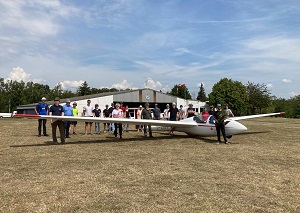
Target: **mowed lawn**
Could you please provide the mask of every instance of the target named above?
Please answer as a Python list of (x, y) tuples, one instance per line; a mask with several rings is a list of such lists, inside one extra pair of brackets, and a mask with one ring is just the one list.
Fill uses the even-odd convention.
[[(182, 133), (178, 133), (174, 136), (170, 136), (165, 132), (154, 132), (154, 139), (144, 138), (142, 133), (137, 133), (132, 126), (130, 133), (124, 133), (124, 141), (117, 140), (109, 133), (98, 135), (84, 135), (84, 124), (80, 122), (78, 130), (79, 134), (68, 139), (66, 145), (51, 145), (51, 136), (37, 138), (37, 121), (25, 119), (0, 119), (0, 154), (1, 158), (0, 165), (0, 212), (296, 212), (300, 212), (300, 120), (279, 118), (261, 118), (240, 122), (249, 127), (247, 131), (230, 139), (231, 145), (215, 144), (216, 138), (190, 138)], [(50, 135), (50, 124), (47, 123), (48, 132)]]

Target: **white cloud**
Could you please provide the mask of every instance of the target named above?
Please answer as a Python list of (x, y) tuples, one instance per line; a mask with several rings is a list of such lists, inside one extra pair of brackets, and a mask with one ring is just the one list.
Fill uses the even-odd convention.
[(62, 89), (72, 89), (77, 88), (83, 84), (85, 82), (82, 80), (76, 81), (72, 81), (66, 80), (59, 83), (61, 85)]
[(127, 82), (127, 80), (123, 80), (121, 83), (117, 83), (112, 85), (112, 88), (116, 88), (116, 89), (120, 90), (124, 89), (122, 90), (129, 89), (137, 89), (136, 87), (132, 87), (130, 83)]
[(285, 83), (292, 83), (292, 81), (288, 79), (282, 79), (282, 82)]
[(20, 82), (22, 81), (26, 82), (30, 81), (30, 78), (31, 74), (25, 72), (22, 68), (18, 67), (15, 68), (14, 67), (10, 73), (9, 72), (8, 78), (5, 79), (8, 80), (16, 81)]
[(178, 48), (176, 49), (175, 50), (175, 54), (173, 55), (181, 56), (179, 55), (183, 55), (191, 52), (187, 49), (185, 48)]
[(268, 89), (270, 89), (274, 87), (273, 84), (268, 84), (266, 85)]
[(292, 98), (299, 95), (299, 94), (295, 92), (290, 92), (289, 94), (291, 98), (292, 96)]
[(159, 81), (155, 82), (153, 79), (149, 78), (148, 78), (143, 85), (144, 88), (148, 88), (156, 90), (158, 90), (162, 89), (162, 85)]

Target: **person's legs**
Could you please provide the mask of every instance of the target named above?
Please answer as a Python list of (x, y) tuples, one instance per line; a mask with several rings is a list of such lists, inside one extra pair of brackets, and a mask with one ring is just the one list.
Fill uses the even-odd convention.
[(65, 131), (64, 122), (62, 121), (57, 121), (59, 122), (58, 125), (60, 133), (60, 138), (62, 143), (65, 143)]
[(47, 135), (46, 130), (46, 126), (47, 120), (45, 119), (43, 119), (43, 135), (46, 136)]
[(90, 122), (90, 134), (92, 134), (92, 124), (94, 123)]
[(148, 125), (149, 133), (150, 137), (153, 137), (152, 132), (151, 125)]
[(218, 142), (221, 142), (220, 135), (220, 125), (218, 125), (220, 124), (216, 125), (216, 129), (217, 133)]
[(65, 137), (68, 138), (69, 136), (70, 122), (71, 121), (65, 121), (64, 123), (65, 133)]
[(122, 124), (119, 124), (119, 130), (120, 138), (122, 138), (122, 130), (123, 132), (122, 128)]
[(42, 120), (44, 119), (38, 119), (38, 136), (41, 136), (41, 132)]
[(147, 136), (147, 125), (144, 125), (144, 136)]
[(227, 142), (226, 132), (225, 131), (225, 126), (223, 122), (220, 127), (222, 133), (225, 143)]
[(117, 136), (117, 125), (118, 124), (114, 123), (114, 134), (116, 138)]
[(85, 134), (87, 134), (88, 122), (85, 122)]
[(54, 143), (57, 143), (57, 138), (56, 134), (57, 122), (59, 121), (56, 121), (52, 123), (52, 138)]

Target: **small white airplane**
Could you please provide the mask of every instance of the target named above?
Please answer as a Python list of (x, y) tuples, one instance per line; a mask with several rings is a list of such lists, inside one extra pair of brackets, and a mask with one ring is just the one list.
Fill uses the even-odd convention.
[[(173, 128), (173, 131), (183, 132), (192, 137), (201, 136), (216, 136), (217, 133), (216, 130), (214, 118), (213, 116), (209, 116), (207, 120), (201, 120), (201, 117), (196, 116), (177, 121), (154, 120), (138, 119), (112, 118), (90, 117), (84, 117), (62, 116), (34, 115), (29, 114), (17, 114), (13, 116), (16, 118), (49, 119), (52, 119), (68, 121), (99, 122), (102, 123), (120, 123), (138, 125), (151, 125), (153, 126), (152, 130), (168, 130), (169, 128)], [(238, 134), (248, 129), (243, 125), (236, 121), (247, 119), (285, 114), (282, 112), (278, 113), (274, 113), (253, 115), (236, 117), (231, 117), (225, 120), (225, 129), (227, 137), (231, 139), (232, 135)]]

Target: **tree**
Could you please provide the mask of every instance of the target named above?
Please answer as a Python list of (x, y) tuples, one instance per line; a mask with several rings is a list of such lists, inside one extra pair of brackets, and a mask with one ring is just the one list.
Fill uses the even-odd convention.
[(205, 102), (207, 99), (205, 91), (203, 84), (202, 82), (201, 85), (200, 85), (198, 94), (197, 99), (198, 100), (202, 102)]
[(177, 83), (171, 90), (171, 91), (166, 94), (168, 94), (179, 97), (185, 99), (191, 99), (191, 95), (189, 91), (185, 85), (186, 84), (181, 84), (177, 85)]
[(254, 114), (258, 110), (259, 113), (262, 113), (262, 109), (267, 107), (270, 106), (271, 102), (271, 98), (270, 93), (266, 85), (264, 84), (256, 84), (248, 82), (246, 86), (247, 88), (247, 94), (249, 99), (248, 104), (249, 102), (249, 109), (251, 114)]
[(242, 115), (247, 114), (247, 109), (248, 97), (246, 91), (246, 86), (244, 86), (241, 82), (237, 81), (232, 81), (231, 79), (223, 78), (213, 86), (212, 91), (208, 96), (209, 96), (209, 102), (210, 104), (215, 106), (219, 103), (223, 105), (228, 104), (229, 106), (233, 111), (236, 115)]
[(89, 87), (87, 82), (85, 80), (79, 88), (78, 87), (77, 94), (78, 92), (79, 96), (90, 95), (91, 93), (91, 88)]

